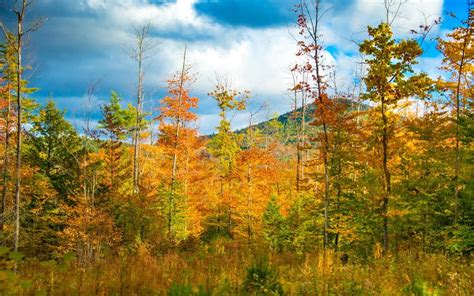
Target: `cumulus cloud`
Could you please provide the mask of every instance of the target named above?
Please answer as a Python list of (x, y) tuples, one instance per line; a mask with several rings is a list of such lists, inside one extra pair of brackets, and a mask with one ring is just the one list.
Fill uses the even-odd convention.
[[(147, 68), (146, 85), (150, 110), (164, 94), (164, 80), (179, 68), (185, 42), (188, 46), (188, 60), (198, 74), (198, 80), (192, 91), (201, 98), (200, 119), (199, 123), (201, 132), (210, 133), (218, 123), (216, 104), (205, 94), (211, 89), (216, 73), (227, 76), (236, 88), (251, 90), (258, 104), (268, 100), (272, 111), (283, 112), (291, 108), (287, 98), (287, 90), (290, 85), (288, 67), (295, 62), (296, 44), (288, 31), (294, 30), (293, 23), (295, 17), (291, 9), (294, 3), (286, 0), (178, 0), (174, 1), (142, 0), (44, 0), (36, 2), (35, 11), (32, 16), (41, 15), (50, 18), (39, 31), (34, 33), (29, 51), (34, 68), (33, 85), (40, 87), (39, 97), (45, 98), (51, 95), (57, 100), (59, 107), (68, 107), (68, 115), (79, 117), (83, 93), (92, 79), (102, 81), (97, 97), (106, 98), (112, 89), (117, 90), (128, 102), (132, 102), (135, 90), (136, 66), (123, 50), (123, 45), (132, 42), (130, 35), (132, 25), (151, 24), (153, 37), (161, 42), (160, 49)], [(325, 43), (328, 47), (326, 62), (337, 67), (341, 85), (350, 85), (359, 58), (356, 43), (365, 37), (366, 24), (375, 25), (384, 19), (383, 0), (336, 0), (328, 4), (329, 13), (324, 17), (322, 32)], [(406, 37), (409, 30), (440, 15), (444, 0), (407, 0), (399, 12), (399, 17), (394, 24), (397, 36)], [(247, 119), (242, 115), (234, 119), (234, 127), (241, 127)], [(433, 61), (425, 60), (418, 67), (432, 70)], [(1, 12), (2, 19), (7, 13)], [(99, 111), (93, 114), (98, 118)]]

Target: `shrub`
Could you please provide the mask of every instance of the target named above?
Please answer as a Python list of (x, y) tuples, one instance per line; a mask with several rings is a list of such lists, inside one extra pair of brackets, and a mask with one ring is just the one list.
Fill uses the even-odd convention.
[(266, 257), (262, 257), (255, 262), (251, 267), (247, 269), (247, 274), (244, 283), (243, 287), (246, 292), (252, 295), (284, 295), (282, 286), (279, 281), (279, 274), (275, 269), (271, 267)]

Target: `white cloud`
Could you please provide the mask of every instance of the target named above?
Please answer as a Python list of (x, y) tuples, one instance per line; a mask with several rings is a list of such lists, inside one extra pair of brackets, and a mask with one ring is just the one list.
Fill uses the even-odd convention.
[[(443, 0), (401, 0), (402, 3), (398, 11), (398, 5), (395, 3), (390, 9), (392, 13), (399, 11), (393, 23), (394, 31), (397, 35), (407, 35), (411, 29), (417, 29), (419, 25), (424, 24), (425, 21), (429, 23), (441, 16), (443, 4)], [(358, 0), (354, 2), (348, 22), (354, 30), (364, 30), (368, 24), (375, 25), (386, 20), (386, 13), (384, 3), (382, 0)], [(390, 15), (390, 19), (394, 16)]]
[[(193, 5), (198, 1), (194, 0), (180, 0), (159, 5), (154, 5), (145, 1), (135, 0), (128, 0), (124, 1), (117, 1), (107, 7), (107, 14), (111, 22), (119, 26), (126, 27), (132, 24), (141, 24), (149, 22), (155, 27), (160, 30), (174, 30), (181, 27), (186, 27), (203, 32), (209, 33), (209, 30), (214, 30), (215, 25), (211, 21), (206, 18), (199, 16), (195, 10)], [(91, 1), (102, 1), (100, 0), (88, 0)]]
[[(54, 44), (67, 40), (78, 48), (76, 55), (84, 56), (84, 60), (75, 60), (76, 65), (75, 69), (85, 76), (99, 73), (100, 77), (122, 85), (110, 86), (115, 89), (120, 88), (133, 89), (135, 69), (119, 46), (124, 43), (131, 40), (126, 38), (131, 26), (150, 21), (154, 29), (163, 36), (161, 50), (153, 61), (153, 65), (147, 75), (147, 85), (163, 85), (163, 81), (172, 73), (178, 69), (181, 62), (184, 40), (187, 40), (189, 50), (188, 61), (194, 65), (194, 70), (200, 74), (194, 91), (202, 95), (211, 90), (215, 73), (226, 75), (233, 83), (236, 88), (249, 90), (261, 100), (270, 99), (271, 111), (284, 111), (291, 108), (285, 96), (290, 84), (288, 68), (295, 60), (296, 43), (288, 32), (287, 27), (267, 28), (249, 28), (225, 26), (217, 23), (195, 11), (194, 5), (198, 0), (179, 0), (155, 6), (146, 0), (79, 0), (76, 9), (96, 13), (99, 17), (85, 20), (72, 17), (62, 24), (71, 26), (73, 33), (64, 28), (42, 28), (54, 33), (58, 31), (63, 32), (57, 38), (49, 37)], [(365, 36), (366, 26), (370, 24), (375, 25), (384, 19), (383, 0), (355, 0), (350, 4), (344, 1), (344, 6), (333, 10), (323, 18), (322, 34), (326, 45), (335, 47), (338, 51), (326, 55), (326, 62), (337, 66), (337, 71), (340, 76), (341, 88), (348, 87), (358, 62), (357, 45), (350, 40), (362, 40)], [(400, 16), (395, 23), (395, 31), (398, 36), (406, 36), (408, 31), (425, 22), (425, 16), (433, 19), (442, 13), (443, 0), (407, 0), (400, 10)], [(217, 125), (218, 116), (209, 114), (216, 111), (210, 98), (201, 98), (206, 109), (199, 111), (201, 115), (199, 126), (203, 132), (210, 132)], [(90, 78), (78, 79), (78, 73), (69, 73), (47, 74), (62, 82), (66, 79), (77, 79), (82, 83)], [(92, 49), (97, 52), (100, 47), (100, 54), (88, 60), (86, 51)], [(245, 120), (243, 116), (235, 117), (235, 126), (242, 126)], [(424, 60), (421, 68), (427, 69), (434, 61)], [(51, 65), (56, 66), (59, 61), (55, 60)], [(193, 36), (205, 36), (205, 38), (193, 38)], [(88, 86), (83, 84), (81, 92)], [(46, 43), (49, 50), (54, 48)]]

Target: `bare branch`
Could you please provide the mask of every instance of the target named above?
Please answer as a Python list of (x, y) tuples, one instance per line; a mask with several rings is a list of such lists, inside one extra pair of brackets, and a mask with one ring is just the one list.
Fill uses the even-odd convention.
[(36, 31), (41, 27), (43, 23), (44, 23), (49, 19), (46, 17), (40, 17), (39, 19), (35, 20), (25, 32), (25, 34)]

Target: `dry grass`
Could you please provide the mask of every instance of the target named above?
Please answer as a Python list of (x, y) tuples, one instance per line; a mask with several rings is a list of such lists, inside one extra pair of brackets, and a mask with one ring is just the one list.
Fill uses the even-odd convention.
[[(248, 267), (260, 256), (268, 256), (271, 268), (278, 270), (280, 282), (286, 295), (474, 295), (474, 264), (472, 258), (451, 258), (437, 254), (416, 254), (404, 252), (366, 263), (350, 257), (348, 264), (343, 265), (337, 254), (331, 252), (300, 255), (266, 253), (263, 248), (251, 249), (231, 243), (220, 243), (209, 246), (203, 246), (194, 251), (174, 252), (157, 256), (153, 255), (145, 248), (141, 248), (133, 255), (109, 256), (86, 267), (77, 266), (72, 260), (70, 264), (27, 262), (20, 265), (18, 278), (11, 279), (9, 287), (0, 290), (5, 295), (172, 295), (245, 295), (241, 285), (245, 279)], [(189, 294), (191, 287), (194, 294)]]

